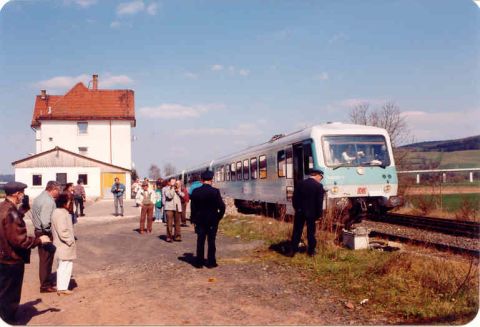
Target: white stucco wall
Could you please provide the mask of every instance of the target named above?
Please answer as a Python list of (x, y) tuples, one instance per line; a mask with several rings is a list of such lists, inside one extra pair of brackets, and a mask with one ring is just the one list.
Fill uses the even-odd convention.
[(128, 121), (88, 121), (88, 133), (79, 135), (77, 121), (42, 121), (41, 126), (37, 128), (36, 135), (36, 149), (37, 153), (47, 151), (57, 146), (63, 148), (72, 152), (79, 153), (79, 147), (87, 147), (89, 151), (85, 155), (91, 158), (125, 168), (131, 169), (131, 123)]
[[(24, 183), (28, 186), (25, 192), (29, 197), (34, 198), (40, 194), (45, 188), (48, 181), (52, 180), (56, 180), (56, 173), (67, 173), (67, 182), (72, 182), (75, 186), (77, 182), (79, 174), (88, 174), (88, 185), (84, 185), (87, 198), (93, 198), (100, 197), (101, 193), (101, 175), (99, 167), (53, 167), (51, 168), (15, 168), (15, 180)], [(42, 175), (42, 186), (32, 186), (34, 173)]]

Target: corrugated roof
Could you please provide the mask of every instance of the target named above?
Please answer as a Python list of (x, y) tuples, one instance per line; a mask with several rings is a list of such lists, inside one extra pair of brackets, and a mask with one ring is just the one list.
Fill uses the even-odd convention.
[(47, 95), (43, 97), (37, 94), (31, 126), (34, 127), (39, 126), (41, 120), (131, 120), (135, 126), (134, 90), (116, 90), (88, 89), (81, 81), (63, 96), (55, 95)]

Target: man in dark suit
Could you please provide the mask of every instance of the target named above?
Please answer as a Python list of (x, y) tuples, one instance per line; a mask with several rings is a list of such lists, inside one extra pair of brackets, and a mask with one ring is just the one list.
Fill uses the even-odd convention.
[(298, 246), (302, 233), (305, 222), (307, 226), (307, 231), (308, 247), (307, 252), (309, 256), (313, 256), (316, 254), (315, 221), (322, 217), (323, 209), (324, 190), (321, 181), (323, 178), (323, 172), (319, 170), (311, 169), (309, 178), (300, 182), (296, 187), (294, 191), (292, 203), (295, 210), (295, 214), (291, 245), (291, 250), (289, 255), (293, 257), (298, 250)]
[(218, 266), (216, 262), (216, 252), (215, 241), (218, 225), (225, 212), (225, 205), (223, 201), (219, 190), (211, 186), (214, 174), (210, 171), (204, 171), (201, 176), (203, 185), (195, 189), (190, 196), (191, 204), (191, 221), (195, 226), (195, 231), (197, 234), (197, 240), (196, 259), (195, 266), (201, 268), (204, 264), (204, 252), (205, 240), (208, 239), (208, 246), (207, 261), (205, 265), (208, 268), (213, 268)]

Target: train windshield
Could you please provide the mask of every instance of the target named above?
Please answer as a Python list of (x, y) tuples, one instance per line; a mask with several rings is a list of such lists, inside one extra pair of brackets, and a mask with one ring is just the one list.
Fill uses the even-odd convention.
[(323, 139), (325, 162), (327, 166), (334, 167), (361, 166), (378, 166), (385, 167), (390, 165), (390, 157), (387, 148), (385, 137), (381, 135), (343, 135), (339, 136), (324, 136)]

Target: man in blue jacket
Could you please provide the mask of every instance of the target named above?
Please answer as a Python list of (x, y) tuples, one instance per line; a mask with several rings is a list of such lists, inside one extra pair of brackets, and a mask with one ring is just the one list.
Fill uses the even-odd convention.
[(321, 181), (323, 178), (323, 172), (319, 170), (313, 169), (310, 172), (310, 177), (302, 181), (295, 187), (292, 202), (295, 212), (291, 246), (290, 256), (294, 256), (297, 251), (304, 225), (307, 224), (307, 233), (308, 245), (307, 254), (313, 257), (316, 253), (316, 244), (315, 231), (316, 227), (315, 222), (322, 217), (323, 211), (323, 206), (324, 190)]
[(113, 194), (114, 198), (115, 216), (119, 216), (118, 215), (119, 210), (122, 217), (124, 215), (123, 200), (125, 189), (126, 189), (124, 184), (120, 183), (119, 178), (117, 177), (113, 180), (115, 181), (113, 185), (112, 186), (111, 191)]
[[(200, 268), (204, 265), (208, 268), (213, 268), (218, 266), (216, 260), (216, 248), (215, 241), (219, 223), (225, 212), (225, 205), (222, 199), (220, 192), (217, 188), (212, 187), (213, 172), (209, 171), (204, 171), (201, 176), (203, 185), (193, 190), (191, 197), (191, 221), (195, 226), (195, 231), (197, 234), (197, 242), (195, 267)], [(204, 252), (204, 248), (206, 238), (208, 241), (207, 261), (205, 265)]]

